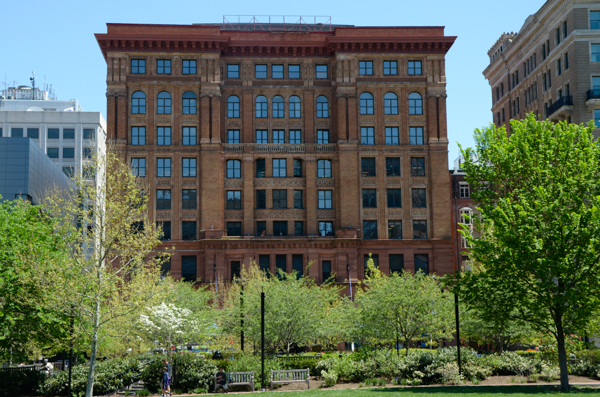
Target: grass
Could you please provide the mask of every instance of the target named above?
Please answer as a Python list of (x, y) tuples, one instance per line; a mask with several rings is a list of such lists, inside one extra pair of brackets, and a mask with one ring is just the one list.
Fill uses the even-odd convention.
[[(395, 397), (438, 397), (442, 396), (455, 397), (484, 397), (488, 396), (498, 397), (502, 396), (519, 397), (525, 397), (547, 395), (562, 395), (557, 387), (553, 386), (505, 386), (495, 387), (491, 386), (463, 387), (430, 387), (377, 389), (379, 388), (361, 389), (335, 390), (316, 390), (300, 391), (278, 392), (274, 395), (278, 397)], [(578, 387), (573, 387), (568, 395), (596, 396), (600, 397), (600, 388)]]

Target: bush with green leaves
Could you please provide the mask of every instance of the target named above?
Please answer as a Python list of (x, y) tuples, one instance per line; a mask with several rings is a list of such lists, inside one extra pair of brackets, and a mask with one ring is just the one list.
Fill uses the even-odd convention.
[(507, 375), (528, 376), (533, 373), (537, 373), (541, 372), (541, 367), (542, 361), (540, 356), (529, 357), (525, 357), (511, 351), (507, 351), (500, 354), (485, 356), (483, 361), (488, 367), (492, 369), (492, 375)]
[(32, 395), (37, 394), (37, 391), (40, 386), (46, 380), (46, 375), (40, 371), (34, 370), (29, 371), (4, 371), (0, 372), (0, 397), (7, 397), (17, 395)]
[(336, 384), (338, 380), (338, 376), (336, 372), (334, 371), (328, 372), (322, 369), (321, 373), (321, 377), (324, 381), (326, 386), (330, 387)]
[[(172, 382), (172, 388), (182, 389), (185, 392), (197, 390), (201, 390), (208, 391), (211, 386), (214, 382), (214, 376), (217, 371), (217, 365), (213, 360), (207, 359), (202, 355), (187, 353), (174, 353), (169, 359), (172, 366), (173, 377)], [(147, 365), (142, 373), (142, 379), (146, 387), (152, 392), (159, 391), (163, 365), (162, 362), (163, 356), (154, 356), (152, 362)]]
[(279, 360), (282, 368), (285, 369), (309, 369), (310, 375), (314, 376), (318, 376), (320, 373), (316, 371), (316, 366), (320, 359), (312, 358), (305, 358), (297, 360), (288, 360), (281, 358), (277, 360)]

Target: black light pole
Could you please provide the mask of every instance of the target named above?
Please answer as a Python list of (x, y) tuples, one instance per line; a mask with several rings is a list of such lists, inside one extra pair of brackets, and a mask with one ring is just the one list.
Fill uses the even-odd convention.
[(241, 286), (240, 300), (241, 316), (241, 350), (243, 353), (244, 349), (244, 322), (243, 303), (243, 297), (244, 287), (242, 283)]
[(461, 346), (460, 332), (459, 323), (459, 308), (458, 291), (456, 290), (454, 291), (455, 305), (455, 319), (456, 323), (457, 345), (457, 355), (459, 374), (461, 374), (461, 354), (460, 350)]
[(71, 310), (70, 333), (70, 346), (69, 357), (68, 390), (68, 397), (72, 397), (72, 377), (73, 355), (73, 344), (74, 322), (74, 307), (75, 306), (71, 305)]
[(265, 299), (264, 289), (261, 293), (261, 371), (262, 375), (261, 380), (261, 390), (264, 391), (265, 389), (265, 377), (264, 364), (264, 360), (265, 336), (264, 338), (265, 324), (264, 317), (265, 313), (264, 309)]

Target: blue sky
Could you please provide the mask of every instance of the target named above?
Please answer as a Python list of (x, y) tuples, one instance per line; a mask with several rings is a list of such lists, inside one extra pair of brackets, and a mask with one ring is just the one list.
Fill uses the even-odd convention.
[(352, 24), (358, 26), (445, 26), (446, 35), (459, 36), (446, 58), (449, 150), (450, 165), (459, 153), (457, 142), (470, 147), (474, 129), (488, 125), (492, 121), (490, 88), (482, 73), (489, 62), (487, 51), (503, 32), (518, 31), (527, 17), (544, 5), (545, 0), (506, 0), (502, 1), (478, 0), (395, 0), (345, 1), (303, 0), (297, 3), (293, 2), (264, 0), (260, 2), (234, 0), (224, 1), (143, 0), (66, 1), (60, 2), (11, 0), (3, 3), (0, 48), (0, 80), (12, 86), (29, 84), (30, 73), (35, 70), (38, 86), (45, 81), (53, 85), (60, 99), (78, 99), (84, 110), (106, 112), (105, 82), (106, 66), (93, 33), (106, 33), (106, 23), (139, 23), (182, 24), (222, 22), (224, 15), (330, 15), (334, 24)]

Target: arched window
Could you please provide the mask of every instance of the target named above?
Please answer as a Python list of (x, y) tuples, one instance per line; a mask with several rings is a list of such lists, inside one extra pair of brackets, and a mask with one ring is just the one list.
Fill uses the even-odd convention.
[(241, 161), (239, 160), (228, 160), (227, 163), (226, 178), (241, 178)]
[(316, 101), (317, 105), (317, 118), (327, 118), (329, 117), (329, 113), (328, 98), (325, 96), (319, 96)]
[(423, 108), (422, 97), (419, 93), (415, 92), (409, 94), (408, 98), (409, 102), (409, 114), (412, 115), (419, 115), (423, 114)]
[(384, 111), (386, 115), (397, 115), (398, 113), (398, 98), (396, 94), (392, 92), (389, 92), (384, 95)]
[(197, 98), (195, 93), (191, 91), (188, 91), (183, 94), (183, 114), (196, 114), (197, 112)]
[(256, 118), (267, 118), (268, 116), (268, 101), (266, 97), (261, 95), (256, 98)]
[(164, 91), (158, 94), (157, 99), (157, 114), (171, 114), (171, 96), (168, 92)]
[(145, 114), (146, 112), (146, 96), (144, 92), (140, 91), (137, 91), (132, 94), (132, 108), (131, 113), (134, 114)]
[(238, 97), (234, 95), (233, 95), (228, 98), (228, 118), (239, 118), (240, 116), (239, 110), (240, 108), (240, 101)]
[(301, 102), (299, 97), (297, 96), (291, 96), (289, 100), (289, 117), (292, 118), (300, 118), (301, 116)]
[(283, 118), (285, 114), (284, 105), (284, 101), (283, 97), (279, 96), (275, 96), (273, 99), (272, 103), (273, 109), (273, 118)]
[(360, 114), (366, 115), (370, 115), (374, 114), (373, 95), (367, 92), (365, 92), (360, 95)]

